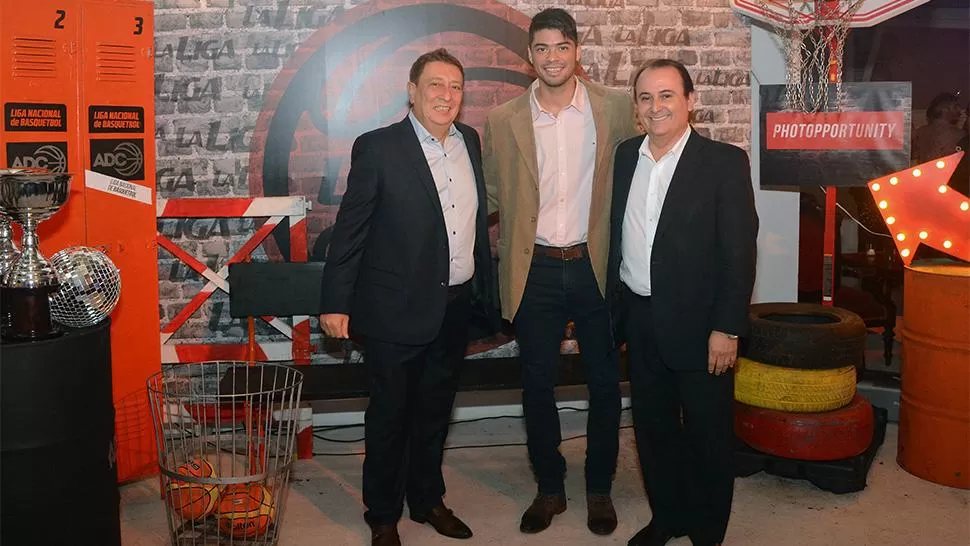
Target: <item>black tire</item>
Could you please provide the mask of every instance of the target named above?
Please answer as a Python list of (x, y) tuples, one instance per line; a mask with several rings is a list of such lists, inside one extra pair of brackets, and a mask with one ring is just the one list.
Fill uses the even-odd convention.
[(863, 361), (866, 331), (865, 324), (859, 316), (845, 309), (805, 303), (764, 303), (751, 305), (749, 311), (750, 333), (742, 348), (742, 353), (748, 358), (765, 364), (800, 369), (832, 369), (850, 366), (860, 366)]

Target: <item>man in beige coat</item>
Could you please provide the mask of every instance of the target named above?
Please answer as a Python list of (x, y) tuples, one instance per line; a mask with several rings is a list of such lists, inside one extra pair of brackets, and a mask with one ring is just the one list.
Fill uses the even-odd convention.
[(586, 470), (588, 526), (592, 532), (603, 535), (612, 533), (617, 523), (610, 492), (617, 459), (620, 410), (619, 358), (613, 342), (609, 310), (605, 296), (614, 149), (620, 142), (637, 134), (630, 96), (580, 79), (574, 75), (580, 58), (576, 22), (566, 11), (553, 7), (534, 16), (529, 31), (529, 58), (539, 78), (524, 94), (492, 110), (486, 124), (483, 162), (490, 211), (500, 211), (499, 278), (503, 316), (514, 324), (519, 345), (529, 457), (538, 483), (538, 494), (521, 519), (521, 532), (537, 533), (549, 527), (553, 516), (567, 509), (564, 488), (565, 461), (559, 451), (561, 433), (554, 392), (560, 360), (560, 346), (568, 320), (574, 321), (590, 397)]

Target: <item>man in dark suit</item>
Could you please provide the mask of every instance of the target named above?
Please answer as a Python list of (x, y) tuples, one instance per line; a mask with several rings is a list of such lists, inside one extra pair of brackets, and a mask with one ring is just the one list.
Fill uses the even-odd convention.
[(626, 339), (635, 433), (642, 472), (653, 515), (651, 522), (628, 542), (632, 545), (661, 546), (675, 536), (689, 535), (695, 546), (712, 546), (724, 540), (733, 496), (732, 445), (733, 367), (737, 355), (738, 337), (746, 334), (748, 310), (754, 283), (758, 224), (747, 156), (740, 148), (705, 138), (690, 128), (689, 120), (695, 101), (692, 79), (681, 63), (661, 58), (647, 63), (634, 78), (634, 98), (638, 119), (648, 134), (623, 142), (616, 151), (608, 281), (618, 344)]
[(322, 328), (329, 337), (348, 338), (351, 332), (362, 337), (370, 396), (365, 418), (365, 459), (363, 465), (363, 498), (374, 545), (400, 545), (397, 527), (406, 497), (411, 518), (419, 523), (430, 522), (440, 534), (455, 538), (470, 538), (473, 532), (442, 503), (445, 488), (441, 471), (442, 456), (470, 324), (495, 332), (501, 322), (490, 296), (497, 291), (491, 276), (486, 203), (479, 137), (474, 128), (455, 122), (461, 107), (464, 75), (460, 61), (441, 48), (419, 57), (411, 67), (408, 89), (411, 111), (405, 120), (360, 136), (354, 143), (346, 192), (336, 219), (324, 272)]

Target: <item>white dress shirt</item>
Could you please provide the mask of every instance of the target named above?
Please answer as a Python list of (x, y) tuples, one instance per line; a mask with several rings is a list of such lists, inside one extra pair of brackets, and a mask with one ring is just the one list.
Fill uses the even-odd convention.
[(644, 139), (639, 151), (639, 157), (630, 188), (622, 226), (620, 278), (634, 293), (643, 296), (651, 296), (651, 255), (658, 224), (667, 192), (673, 176), (691, 132), (689, 127), (676, 144), (658, 160), (653, 157), (649, 149), (649, 135)]
[(596, 130), (586, 88), (577, 77), (575, 91), (571, 103), (554, 116), (539, 104), (535, 93), (538, 86), (538, 79), (531, 87), (530, 92), (539, 179), (539, 209), (537, 223), (536, 243), (547, 246), (564, 247), (586, 242), (587, 238), (596, 150)]
[(475, 228), (478, 206), (478, 198), (474, 172), (463, 136), (453, 123), (443, 143), (429, 133), (411, 112), (408, 116), (414, 128), (432, 174), (443, 213), (448, 238), (450, 259), (449, 268), (449, 286), (459, 285), (471, 279), (474, 273), (474, 250), (476, 232)]

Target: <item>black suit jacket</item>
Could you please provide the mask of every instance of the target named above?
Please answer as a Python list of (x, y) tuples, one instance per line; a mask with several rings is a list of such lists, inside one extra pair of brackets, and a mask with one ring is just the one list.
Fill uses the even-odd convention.
[[(450, 256), (444, 217), (430, 168), (410, 120), (406, 117), (398, 123), (361, 135), (353, 145), (348, 183), (334, 226), (323, 277), (322, 313), (349, 313), (351, 332), (391, 342), (414, 345), (429, 343), (439, 332), (446, 311)], [(470, 327), (478, 333), (494, 333), (500, 329), (500, 316), (492, 295), (496, 294), (486, 222), (487, 206), (481, 162), (481, 143), (477, 132), (472, 127), (455, 123), (465, 142), (475, 175), (478, 199), (474, 254), (475, 272), (472, 282), (472, 317)]]
[[(707, 368), (708, 339), (712, 330), (742, 336), (747, 333), (749, 305), (755, 277), (756, 243), (759, 221), (755, 210), (749, 163), (746, 153), (738, 147), (706, 138), (692, 130), (674, 173), (662, 209), (651, 253), (651, 305), (661, 355), (668, 366), (678, 369)], [(627, 300), (619, 278), (623, 222), (629, 193), (644, 135), (622, 142), (616, 151), (611, 219), (611, 248), (608, 267), (608, 293), (614, 319), (614, 334), (618, 345), (624, 342)]]

